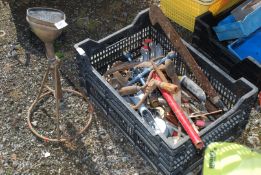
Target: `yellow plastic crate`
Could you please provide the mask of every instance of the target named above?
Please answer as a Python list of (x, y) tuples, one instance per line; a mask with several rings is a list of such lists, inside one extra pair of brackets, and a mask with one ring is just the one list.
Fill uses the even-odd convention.
[(169, 18), (180, 25), (187, 29), (191, 31), (194, 31), (195, 18), (200, 15), (207, 11), (208, 11), (209, 7), (211, 4), (211, 3), (208, 5), (204, 5), (198, 1), (196, 0), (161, 0), (160, 5), (161, 8), (164, 14)]
[(207, 1), (201, 0), (161, 0), (160, 5), (161, 8), (164, 14), (169, 18), (180, 25), (189, 30), (193, 32), (194, 30), (195, 18), (209, 10), (215, 15), (230, 7), (239, 2), (243, 0), (212, 0)]

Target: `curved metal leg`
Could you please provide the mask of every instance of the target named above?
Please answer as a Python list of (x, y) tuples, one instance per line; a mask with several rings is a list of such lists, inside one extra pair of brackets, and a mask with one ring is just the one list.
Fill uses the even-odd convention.
[[(36, 100), (33, 102), (28, 111), (27, 118), (27, 122), (29, 126), (29, 129), (38, 137), (44, 140), (48, 141), (59, 142), (63, 142), (68, 140), (66, 139), (61, 137), (60, 128), (60, 104), (62, 97), (62, 91), (68, 92), (81, 97), (87, 102), (87, 97), (80, 93), (76, 91), (69, 89), (65, 89), (63, 90), (61, 85), (59, 69), (59, 61), (57, 60), (49, 64), (48, 68), (43, 78), (43, 80), (41, 84), (40, 91), (37, 96)], [(38, 133), (33, 127), (31, 123), (31, 114), (33, 109), (39, 101), (45, 97), (46, 96), (50, 95), (53, 94), (55, 98), (55, 106), (56, 126), (57, 138), (49, 138)], [(92, 120), (93, 114), (93, 108), (91, 103), (89, 103), (89, 107), (88, 114), (90, 115), (89, 119), (84, 127), (78, 133), (77, 131), (77, 136), (83, 133), (90, 125)], [(52, 77), (54, 82), (54, 90), (48, 86), (46, 85), (51, 68)], [(46, 87), (47, 91), (43, 94), (42, 95), (44, 87)]]

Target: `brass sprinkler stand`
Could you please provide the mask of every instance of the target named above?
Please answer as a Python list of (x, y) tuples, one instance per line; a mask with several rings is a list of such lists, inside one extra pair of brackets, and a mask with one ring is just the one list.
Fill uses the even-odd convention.
[[(46, 53), (48, 60), (48, 67), (43, 78), (40, 89), (39, 93), (34, 101), (30, 107), (28, 111), (27, 118), (27, 122), (31, 131), (38, 137), (46, 141), (63, 142), (68, 139), (61, 137), (60, 128), (60, 106), (63, 92), (67, 92), (83, 98), (87, 103), (87, 97), (80, 93), (74, 90), (68, 89), (62, 89), (59, 70), (60, 65), (60, 61), (55, 55), (53, 44), (54, 40), (61, 34), (61, 29), (67, 25), (65, 22), (65, 14), (59, 10), (47, 8), (31, 8), (27, 10), (27, 16), (26, 18), (31, 27), (32, 31), (45, 43)], [(32, 111), (36, 104), (45, 97), (51, 95), (52, 93), (55, 98), (55, 106), (56, 128), (57, 138), (49, 138), (38, 133), (33, 127), (31, 121), (31, 117)], [(90, 125), (92, 120), (93, 108), (89, 102), (88, 107), (88, 112), (89, 118), (85, 126), (76, 134), (78, 135), (82, 134)], [(51, 73), (54, 85), (54, 89), (53, 89), (47, 85), (49, 73)]]

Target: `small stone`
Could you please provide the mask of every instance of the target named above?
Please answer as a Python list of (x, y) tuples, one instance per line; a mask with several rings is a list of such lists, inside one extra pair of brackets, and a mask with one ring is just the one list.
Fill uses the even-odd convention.
[(18, 110), (18, 113), (22, 113), (22, 109), (20, 107)]
[(26, 57), (22, 56), (21, 55), (18, 59), (19, 62), (23, 65), (28, 65), (28, 59)]
[(10, 57), (16, 57), (18, 55), (16, 50), (12, 50), (10, 53)]
[(111, 150), (113, 149), (113, 146), (110, 146), (106, 149)]
[(11, 156), (11, 160), (15, 161), (16, 159), (17, 161), (17, 157), (16, 154), (12, 154)]
[(122, 0), (123, 2), (127, 4), (131, 4), (131, 1), (129, 0)]
[(34, 121), (30, 123), (34, 126), (37, 126), (38, 121)]
[(6, 137), (3, 137), (2, 142), (4, 143), (6, 141)]
[(11, 44), (10, 47), (11, 50), (15, 50), (15, 45), (13, 44)]
[(44, 152), (43, 154), (45, 158), (49, 157), (50, 155), (50, 153), (48, 152)]
[(127, 162), (128, 161), (128, 157), (122, 157), (122, 162)]
[(125, 18), (126, 16), (127, 18), (128, 14), (127, 12), (123, 12), (122, 14)]
[(16, 161), (12, 161), (14, 162), (12, 163), (14, 168), (17, 168), (19, 164), (18, 161), (14, 160)]
[(247, 140), (251, 145), (255, 147), (260, 144), (260, 140), (259, 139), (257, 136), (249, 136), (247, 139)]

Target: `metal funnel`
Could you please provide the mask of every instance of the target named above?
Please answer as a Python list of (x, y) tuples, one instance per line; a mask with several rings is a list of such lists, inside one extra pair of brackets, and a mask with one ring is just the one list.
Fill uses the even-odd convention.
[(62, 11), (50, 8), (34, 7), (36, 8), (31, 8), (27, 9), (26, 19), (30, 26), (33, 32), (45, 43), (46, 51), (47, 58), (51, 59), (55, 58), (54, 50), (53, 45), (54, 40), (61, 34), (63, 28), (67, 26), (67, 24), (65, 21), (66, 18), (64, 13)]

